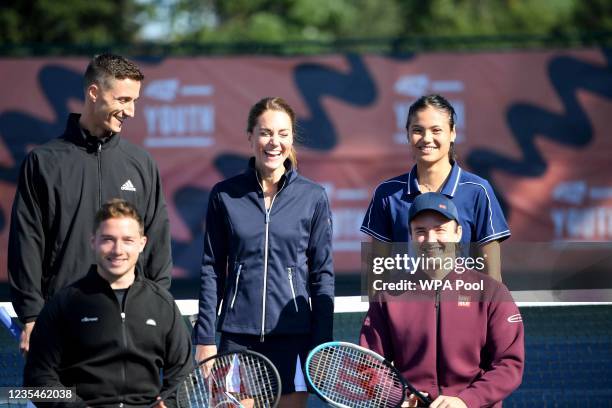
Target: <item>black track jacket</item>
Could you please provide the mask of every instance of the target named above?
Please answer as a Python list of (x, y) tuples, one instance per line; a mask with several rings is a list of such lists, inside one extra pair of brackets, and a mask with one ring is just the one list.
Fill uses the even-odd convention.
[(104, 140), (92, 137), (85, 138), (79, 124), (80, 114), (70, 114), (64, 135), (34, 149), (23, 162), (13, 205), (9, 238), (8, 269), (12, 303), (17, 314), (22, 322), (35, 320), (45, 302), (59, 290), (80, 279), (95, 260), (90, 244), (95, 214), (102, 204), (111, 198), (122, 198), (134, 204), (143, 218), (148, 242), (139, 260), (145, 277), (157, 282), (166, 289), (170, 288), (171, 256), (169, 223), (157, 165), (146, 151), (126, 141), (116, 134)]
[[(76, 387), (77, 396), (89, 406), (146, 405), (153, 403), (158, 395), (182, 380), (192, 368), (191, 345), (190, 333), (170, 293), (157, 284), (137, 275), (134, 282), (125, 294), (123, 310), (108, 282), (99, 276), (94, 264), (86, 276), (71, 286), (60, 291), (43, 309), (37, 320), (32, 335), (24, 373), (24, 386), (32, 387), (53, 386)], [(162, 384), (159, 377), (162, 367), (164, 376)]]

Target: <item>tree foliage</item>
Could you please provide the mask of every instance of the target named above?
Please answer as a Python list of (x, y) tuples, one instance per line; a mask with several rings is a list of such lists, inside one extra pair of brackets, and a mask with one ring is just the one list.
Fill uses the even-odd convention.
[(53, 0), (6, 0), (0, 8), (0, 43), (5, 46), (24, 44), (96, 45), (107, 44), (130, 46), (150, 39), (141, 28), (151, 26), (151, 21), (156, 22), (158, 35), (154, 40), (157, 44), (201, 44), (255, 42), (263, 43), (324, 42), (377, 39), (446, 37), (451, 38), (486, 36), (560, 36), (579, 35), (597, 32), (612, 34), (612, 2), (608, 0), (324, 0)]
[(402, 34), (406, 36), (415, 35), (446, 35), (477, 35), (550, 34), (557, 30), (564, 30), (580, 0), (508, 0), (504, 1), (464, 0), (432, 0), (425, 2), (419, 2), (403, 0), (404, 21), (407, 23)]
[(137, 38), (139, 26), (131, 16), (144, 11), (145, 7), (140, 5), (133, 1), (119, 0), (6, 0), (0, 8), (0, 43), (5, 45), (40, 44), (74, 44), (81, 45), (131, 42)]
[[(175, 32), (172, 39), (196, 41), (240, 41), (333, 40), (351, 38), (367, 38), (427, 36), (544, 35), (594, 31), (612, 31), (612, 3), (608, 0), (371, 0), (209, 0), (205, 3), (192, 0), (175, 0), (178, 8), (187, 4), (197, 3), (215, 17), (215, 24), (201, 25), (197, 20), (183, 33)], [(183, 12), (189, 12), (188, 7), (183, 7)]]
[[(327, 41), (344, 38), (365, 37), (393, 37), (399, 35), (402, 29), (401, 9), (398, 0), (213, 0), (206, 2), (196, 2), (192, 0), (177, 0), (176, 8), (180, 11), (176, 14), (175, 18), (191, 21), (184, 32), (175, 32), (171, 39), (185, 41), (257, 41), (268, 42), (308, 40), (313, 41)], [(186, 14), (208, 15), (210, 18), (185, 18)]]

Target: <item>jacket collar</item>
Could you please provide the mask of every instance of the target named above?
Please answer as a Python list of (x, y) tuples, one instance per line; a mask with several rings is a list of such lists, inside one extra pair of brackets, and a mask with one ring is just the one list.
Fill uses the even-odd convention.
[(96, 151), (101, 142), (101, 148), (105, 149), (116, 146), (119, 142), (120, 138), (119, 134), (112, 133), (109, 137), (101, 139), (91, 135), (88, 131), (80, 126), (79, 121), (82, 114), (71, 113), (68, 118), (64, 134), (64, 138), (78, 146), (84, 148), (88, 151)]
[[(110, 290), (110, 285), (108, 281), (107, 281), (98, 274), (97, 269), (97, 264), (92, 264), (85, 278), (84, 278), (88, 285), (94, 286), (98, 288), (104, 288), (108, 287)], [(139, 270), (138, 263), (136, 266), (134, 283), (132, 285), (143, 280), (142, 275)]]
[[(289, 159), (285, 159), (284, 166), (286, 170), (284, 175), (280, 178), (279, 184), (282, 186), (288, 184), (292, 182), (296, 179), (297, 175), (297, 169), (293, 168)], [(248, 162), (246, 173), (253, 177), (257, 185), (259, 185), (257, 171), (255, 167), (255, 157), (251, 157)]]

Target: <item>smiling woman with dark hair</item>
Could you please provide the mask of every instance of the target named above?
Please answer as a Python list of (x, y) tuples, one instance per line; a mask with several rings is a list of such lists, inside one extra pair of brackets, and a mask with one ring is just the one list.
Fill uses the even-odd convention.
[(407, 219), (409, 207), (418, 195), (427, 192), (439, 192), (452, 199), (459, 212), (463, 233), (461, 243), (476, 243), (485, 259), (487, 273), (501, 282), (500, 254), (499, 243), (510, 236), (510, 231), (502, 210), (489, 183), (477, 175), (467, 172), (458, 165), (455, 152), (456, 128), (456, 116), (454, 108), (446, 99), (438, 95), (428, 95), (420, 98), (410, 107), (406, 124), (407, 135), (416, 163), (410, 172), (383, 182), (377, 187), (362, 224), (361, 231), (371, 236), (375, 242), (406, 242), (410, 241)]

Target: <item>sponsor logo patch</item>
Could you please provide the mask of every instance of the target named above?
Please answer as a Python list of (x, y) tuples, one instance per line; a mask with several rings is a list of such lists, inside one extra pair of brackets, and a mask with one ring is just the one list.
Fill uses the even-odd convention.
[(507, 320), (510, 323), (515, 323), (522, 322), (522, 316), (519, 314), (515, 314), (508, 317)]
[(470, 307), (471, 303), (471, 296), (459, 295), (458, 298), (458, 306), (461, 307)]

